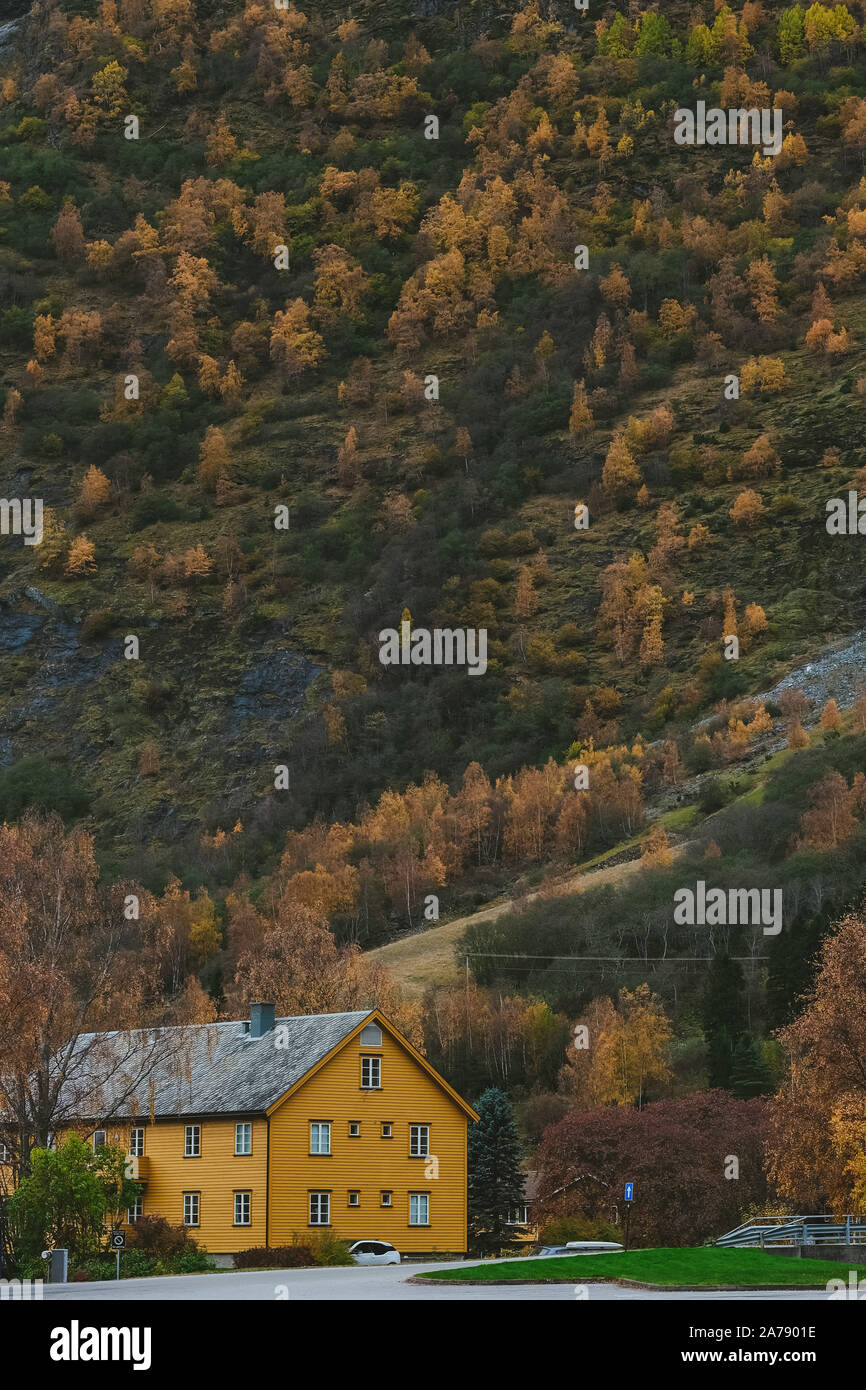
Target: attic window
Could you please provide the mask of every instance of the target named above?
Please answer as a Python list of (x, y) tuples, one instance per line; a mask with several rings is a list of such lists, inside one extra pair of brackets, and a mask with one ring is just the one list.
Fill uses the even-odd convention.
[(376, 1024), (368, 1024), (362, 1030), (360, 1036), (360, 1041), (361, 1045), (372, 1046), (382, 1046), (382, 1031)]

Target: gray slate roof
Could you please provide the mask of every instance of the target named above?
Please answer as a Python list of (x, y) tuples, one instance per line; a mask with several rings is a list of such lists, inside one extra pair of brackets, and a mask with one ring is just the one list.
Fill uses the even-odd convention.
[(370, 1010), (334, 1014), (278, 1018), (273, 1031), (252, 1038), (241, 1021), (173, 1028), (84, 1035), (79, 1037), (62, 1095), (62, 1111), (83, 1118), (108, 1118), (245, 1113), (265, 1111), (371, 1014)]

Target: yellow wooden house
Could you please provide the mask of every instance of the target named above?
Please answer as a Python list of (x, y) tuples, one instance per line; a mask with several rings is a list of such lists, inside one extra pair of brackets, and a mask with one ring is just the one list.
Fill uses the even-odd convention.
[[(102, 1083), (103, 1115), (92, 1142), (124, 1143), (130, 1152), (128, 1172), (139, 1183), (139, 1200), (128, 1219), (160, 1214), (173, 1224), (187, 1226), (206, 1250), (221, 1255), (256, 1246), (281, 1246), (326, 1229), (345, 1240), (380, 1239), (405, 1252), (464, 1253), (467, 1245), (467, 1134), (477, 1114), (378, 1010), (277, 1019), (272, 1004), (254, 1003), (248, 1020), (186, 1027), (169, 1060), (149, 1069), (146, 1082), (113, 1113), (110, 1081)], [(119, 1088), (131, 1068), (128, 1059), (113, 1068), (112, 1057), (134, 1058), (137, 1048), (135, 1032), (82, 1039), (100, 1059), (100, 1070), (116, 1075)], [(153, 1047), (154, 1033), (141, 1034), (142, 1046)]]

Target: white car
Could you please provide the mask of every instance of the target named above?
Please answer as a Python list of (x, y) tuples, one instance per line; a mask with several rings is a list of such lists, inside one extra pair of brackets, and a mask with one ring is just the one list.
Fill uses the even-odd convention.
[(572, 1241), (564, 1245), (548, 1246), (543, 1247), (539, 1252), (541, 1256), (552, 1256), (619, 1252), (625, 1249), (620, 1243), (599, 1241)]
[(401, 1261), (400, 1253), (389, 1243), (383, 1241), (369, 1240), (362, 1240), (354, 1243), (350, 1248), (350, 1253), (355, 1263), (361, 1265), (399, 1265)]

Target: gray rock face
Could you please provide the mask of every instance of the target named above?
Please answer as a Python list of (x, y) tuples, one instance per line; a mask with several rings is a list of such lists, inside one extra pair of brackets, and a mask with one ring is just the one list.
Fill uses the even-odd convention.
[(242, 735), (249, 720), (255, 720), (260, 725), (265, 736), (277, 737), (286, 719), (294, 717), (300, 710), (306, 690), (322, 669), (301, 654), (287, 649), (278, 649), (257, 656), (241, 680), (237, 694), (233, 700), (228, 720), (228, 731), (231, 736)]
[(792, 671), (770, 690), (754, 698), (777, 703), (780, 696), (787, 690), (799, 688), (819, 713), (829, 699), (835, 699), (840, 709), (844, 709), (857, 701), (866, 691), (866, 629), (862, 629), (835, 649), (828, 651), (821, 657)]
[(17, 613), (1, 612), (0, 617), (0, 652), (7, 653), (17, 652), (27, 645), (39, 631), (45, 620), (40, 616)]
[(26, 596), (48, 612), (56, 615), (61, 612), (60, 606), (55, 601), (51, 599), (35, 586), (29, 586), (24, 591)]

